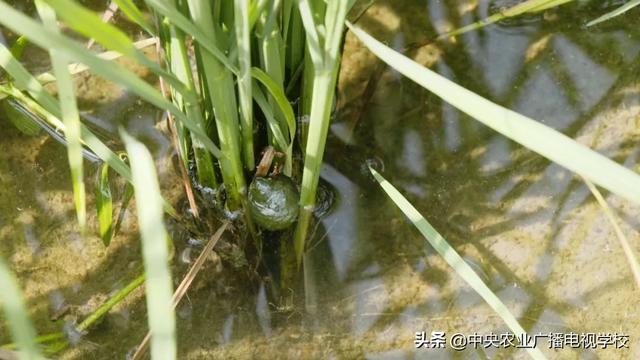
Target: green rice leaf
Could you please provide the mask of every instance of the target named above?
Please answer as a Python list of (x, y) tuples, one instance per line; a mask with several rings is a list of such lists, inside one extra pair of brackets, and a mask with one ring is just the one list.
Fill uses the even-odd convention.
[[(421, 233), (429, 243), (438, 253), (455, 271), (468, 284), (475, 290), (500, 317), (516, 336), (526, 334), (526, 332), (502, 301), (494, 293), (482, 280), (456, 251), (398, 190), (372, 168), (368, 168), (380, 184), (389, 197)], [(535, 359), (545, 359), (545, 356), (536, 348), (527, 348), (529, 355)]]
[(4, 1), (0, 1), (0, 11), (3, 15), (0, 19), (0, 23), (11, 29), (24, 35), (35, 44), (47, 49), (53, 48), (58, 50), (69, 58), (89, 66), (94, 73), (125, 87), (150, 103), (162, 109), (167, 109), (202, 141), (203, 145), (215, 156), (219, 158), (221, 155), (220, 151), (198, 124), (183, 113), (173, 104), (165, 99), (155, 88), (123, 67), (113, 62), (105, 60), (86, 50), (83, 46), (60, 34), (49, 32), (36, 22), (9, 6)]
[(108, 164), (104, 163), (101, 167), (101, 169), (98, 175), (96, 190), (96, 204), (98, 216), (99, 228), (99, 232), (103, 243), (105, 247), (110, 245), (113, 233), (113, 203), (108, 174), (109, 170)]
[(10, 49), (13, 56), (17, 58), (21, 58), (24, 51), (29, 42), (28, 41), (24, 36), (19, 36), (13, 44)]
[(598, 153), (557, 131), (534, 120), (498, 105), (460, 86), (386, 46), (355, 26), (349, 25), (354, 34), (377, 56), (396, 70), (465, 113), (512, 140), (528, 148), (568, 169), (584, 176), (595, 183), (624, 198), (640, 204), (640, 176), (632, 171)]
[(260, 108), (267, 121), (267, 123), (272, 133), (274, 138), (277, 145), (278, 150), (283, 151), (288, 148), (289, 144), (286, 140), (283, 134), (278, 122), (273, 114), (273, 110), (269, 104), (267, 99), (262, 90), (256, 84), (255, 88), (253, 92), (253, 97)]
[(127, 17), (140, 26), (151, 35), (155, 36), (155, 32), (153, 28), (149, 22), (145, 18), (143, 13), (136, 7), (132, 0), (114, 0), (118, 7)]
[[(86, 198), (83, 169), (82, 141), (81, 140), (81, 123), (71, 76), (68, 71), (68, 66), (69, 62), (66, 56), (62, 53), (55, 49), (50, 49), (50, 55), (54, 74), (55, 74), (61, 112), (65, 130), (65, 137), (67, 141), (67, 145), (68, 161), (70, 166), (75, 207), (80, 231), (83, 235), (86, 230)], [(53, 33), (59, 33), (55, 12), (49, 6), (38, 0), (36, 0), (35, 5), (46, 29)]]
[(290, 141), (293, 141), (296, 131), (296, 127), (295, 116), (292, 107), (287, 98), (283, 88), (276, 83), (271, 77), (259, 68), (253, 67), (251, 70), (251, 76), (265, 86), (271, 96), (275, 99), (278, 106), (284, 115), (288, 126)]
[(620, 15), (634, 8), (640, 4), (640, 0), (632, 0), (616, 9), (601, 16), (591, 22), (587, 23), (587, 27), (589, 27), (611, 19)]
[(234, 0), (235, 31), (238, 54), (239, 71), (238, 78), (238, 91), (241, 114), (241, 122), (244, 162), (249, 170), (253, 170), (255, 161), (254, 157), (253, 126), (253, 111), (251, 69), (251, 45), (249, 15), (249, 6), (250, 0)]
[(151, 155), (144, 145), (120, 129), (121, 136), (126, 146), (131, 165), (139, 225), (142, 242), (142, 251), (146, 275), (146, 298), (149, 326), (151, 337), (151, 354), (153, 359), (176, 359), (176, 351), (175, 316), (172, 305), (172, 285), (168, 262), (168, 237), (163, 221), (163, 200), (161, 195), (155, 167)]
[(322, 69), (324, 64), (323, 54), (322, 47), (323, 49), (322, 41), (315, 22), (309, 1), (310, 0), (302, 0), (298, 1), (299, 9), (306, 35), (306, 42), (308, 46), (310, 56), (312, 60), (314, 67), (318, 69)]
[(30, 360), (43, 359), (37, 347), (35, 339), (36, 333), (29, 319), (21, 293), (15, 280), (4, 260), (0, 258), (0, 290), (0, 302), (4, 311), (8, 329), (11, 333), (13, 339), (20, 351), (20, 359)]

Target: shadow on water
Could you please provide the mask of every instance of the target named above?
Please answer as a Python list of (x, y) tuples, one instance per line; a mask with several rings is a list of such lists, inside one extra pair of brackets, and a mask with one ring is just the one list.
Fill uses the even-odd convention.
[[(338, 191), (336, 206), (317, 223), (306, 259), (306, 305), (293, 290), (274, 303), (264, 293), (236, 281), (205, 280), (191, 291), (187, 302), (178, 309), (181, 352), (187, 358), (364, 358), (374, 359), (524, 357), (522, 350), (486, 350), (414, 349), (415, 331), (435, 331), (488, 334), (507, 331), (499, 317), (453, 272), (386, 197), (366, 169), (372, 165), (405, 194), (515, 314), (528, 332), (622, 333), (630, 335), (630, 349), (549, 350), (545, 339), (541, 350), (553, 358), (633, 358), (639, 356), (640, 332), (635, 325), (640, 314), (632, 277), (610, 225), (578, 178), (467, 117), (375, 59), (351, 34), (347, 35), (340, 77), (338, 111), (331, 127), (322, 178)], [(431, 41), (440, 33), (481, 19), (502, 6), (501, 1), (377, 1), (359, 18), (359, 25), (397, 50), (486, 98), (540, 121), (593, 148), (629, 168), (638, 169), (640, 32), (635, 24), (637, 10), (593, 29), (583, 29), (583, 24), (620, 3), (615, 1), (572, 4), (521, 20), (496, 24), (445, 42)], [(64, 150), (44, 137), (30, 138), (34, 151), (5, 151), (0, 160), (1, 193), (0, 236), (2, 253), (9, 258), (26, 290), (40, 332), (59, 330), (59, 324), (50, 324), (46, 307), (58, 293), (82, 303), (94, 294), (109, 292), (140, 264), (133, 220), (124, 235), (105, 251), (97, 239), (73, 241), (73, 213), (67, 169), (53, 164), (66, 164)], [(129, 306), (118, 308), (98, 330), (63, 358), (122, 357), (144, 333), (144, 306), (138, 293)], [(129, 114), (128, 127), (157, 145), (158, 158), (169, 158), (168, 142), (154, 128), (156, 113), (149, 108)], [(607, 196), (623, 221), (623, 229), (633, 244), (638, 243), (639, 208), (614, 196)], [(107, 131), (116, 117), (113, 109), (140, 106), (125, 95), (105, 103), (86, 103)], [(4, 149), (25, 141), (16, 131), (7, 129), (0, 135)], [(158, 162), (166, 178), (171, 178), (167, 160)], [(70, 250), (80, 253), (54, 267)], [(83, 264), (82, 248), (95, 257)], [(215, 277), (225, 275), (211, 266)]]

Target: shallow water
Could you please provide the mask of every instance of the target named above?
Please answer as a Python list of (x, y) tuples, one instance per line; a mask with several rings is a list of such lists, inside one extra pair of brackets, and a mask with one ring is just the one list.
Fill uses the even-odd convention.
[[(638, 358), (640, 354), (640, 302), (626, 259), (608, 221), (580, 179), (488, 129), (380, 63), (348, 33), (340, 76), (338, 110), (331, 129), (322, 177), (338, 191), (335, 207), (317, 225), (306, 262), (306, 300), (294, 289), (282, 292), (280, 300), (268, 300), (264, 285), (246, 284), (213, 265), (178, 310), (181, 358), (357, 358), (380, 359), (441, 358), (526, 358), (525, 351), (517, 349), (415, 349), (415, 332), (503, 333), (507, 329), (499, 317), (452, 271), (386, 197), (366, 170), (366, 164), (378, 168), (432, 223), (511, 310), (529, 333), (621, 333), (629, 336), (629, 349), (549, 349), (545, 338), (539, 347), (549, 358)], [(545, 123), (637, 171), (640, 128), (640, 34), (635, 26), (638, 10), (591, 30), (581, 26), (618, 2), (601, 5), (569, 5), (521, 22), (501, 23), (458, 37), (455, 42), (430, 42), (438, 33), (486, 17), (493, 5), (488, 1), (388, 1), (378, 1), (358, 20), (361, 27), (430, 68), (493, 101)], [(59, 329), (59, 323), (50, 323), (46, 307), (60, 297), (81, 306), (94, 295), (108, 293), (133, 276), (139, 261), (134, 225), (130, 215), (126, 233), (105, 251), (97, 239), (80, 240), (72, 235), (73, 215), (67, 169), (52, 166), (64, 162), (64, 149), (43, 137), (30, 139), (33, 151), (16, 150), (26, 140), (13, 129), (0, 133), (2, 152), (0, 159), (0, 229), (1, 249), (18, 274), (41, 333)], [(62, 358), (122, 358), (144, 335), (144, 308), (137, 293)], [(167, 142), (153, 126), (157, 113), (150, 108), (133, 114), (128, 124), (155, 145), (168, 192), (180, 194), (167, 159)], [(637, 251), (640, 208), (610, 194), (606, 198), (620, 216), (622, 228)], [(104, 100), (104, 111), (94, 110), (95, 118), (109, 120), (114, 99)]]

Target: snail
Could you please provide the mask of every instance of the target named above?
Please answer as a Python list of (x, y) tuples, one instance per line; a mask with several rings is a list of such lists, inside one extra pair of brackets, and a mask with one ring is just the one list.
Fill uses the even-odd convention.
[(287, 176), (280, 174), (277, 167), (271, 175), (267, 175), (276, 152), (272, 147), (268, 147), (264, 152), (264, 154), (257, 168), (255, 176), (249, 187), (248, 195), (249, 205), (249, 209), (252, 217), (258, 225), (265, 229), (272, 231), (283, 230), (291, 226), (297, 219), (299, 211), (299, 193), (296, 184)]

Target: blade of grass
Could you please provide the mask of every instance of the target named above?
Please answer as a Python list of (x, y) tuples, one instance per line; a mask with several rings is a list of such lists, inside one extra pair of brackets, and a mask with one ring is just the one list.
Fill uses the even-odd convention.
[[(71, 172), (74, 200), (80, 233), (84, 235), (86, 230), (86, 197), (84, 180), (83, 175), (83, 161), (81, 137), (81, 123), (72, 81), (71, 76), (68, 71), (68, 66), (69, 62), (66, 56), (55, 49), (49, 51), (55, 76), (61, 112), (65, 130), (65, 136), (67, 143), (68, 160)], [(36, 0), (35, 5), (44, 25), (50, 32), (59, 33), (56, 17), (54, 11), (40, 0)]]
[[(192, 71), (186, 48), (186, 39), (184, 34), (180, 30), (173, 26), (169, 25), (169, 58), (171, 69), (178, 79), (185, 84), (187, 88), (195, 94), (195, 85)], [(213, 160), (210, 154), (199, 139), (191, 132), (191, 147), (193, 148), (196, 165), (197, 178), (201, 185), (213, 189), (217, 188), (217, 182), (215, 174)], [(177, 106), (183, 108), (186, 112), (187, 117), (193, 119), (201, 128), (206, 129), (207, 125), (203, 116), (203, 112), (198, 101), (183, 98), (172, 86), (173, 94), (173, 99)]]
[(343, 32), (348, 5), (348, 1), (335, 1), (330, 3), (324, 15), (324, 39), (320, 39), (316, 23), (308, 0), (301, 0), (298, 4), (307, 36), (308, 50), (313, 61), (313, 68), (314, 72), (308, 135), (306, 143), (300, 200), (300, 213), (294, 236), (294, 246), (298, 266), (300, 266), (304, 252), (307, 233), (315, 205), (317, 189), (329, 124), (339, 66), (339, 50)]
[(294, 111), (282, 87), (272, 79), (269, 75), (259, 68), (253, 67), (251, 70), (251, 76), (265, 86), (270, 96), (274, 99), (277, 106), (284, 116), (288, 130), (289, 140), (293, 142), (296, 132), (296, 123)]
[(96, 189), (96, 205), (98, 217), (99, 233), (105, 247), (110, 245), (113, 233), (113, 203), (108, 174), (109, 168), (108, 164), (104, 162), (98, 174)]
[(632, 0), (616, 9), (601, 16), (587, 23), (587, 27), (593, 26), (602, 22), (606, 21), (623, 14), (639, 5), (640, 5), (640, 0)]
[[(258, 51), (260, 60), (260, 64), (265, 73), (273, 80), (273, 84), (280, 88), (284, 88), (284, 58), (285, 54), (283, 40), (281, 36), (281, 31), (278, 25), (282, 0), (272, 0), (259, 18), (255, 30)], [(275, 108), (275, 99), (269, 93), (268, 100), (274, 109), (273, 112), (283, 131), (287, 126), (285, 118), (280, 109)]]
[(253, 97), (256, 102), (260, 108), (267, 121), (267, 125), (268, 125), (274, 137), (275, 142), (277, 146), (275, 147), (282, 151), (288, 148), (289, 144), (286, 140), (275, 117), (266, 97), (261, 89), (256, 85), (253, 92)]
[(146, 19), (142, 11), (138, 9), (132, 0), (114, 0), (120, 9), (127, 17), (140, 26), (149, 34), (155, 36), (156, 33), (153, 27)]
[[(119, 8), (118, 7), (117, 3), (113, 0), (109, 3), (109, 4), (101, 17), (101, 21), (104, 22), (109, 22), (117, 12)], [(90, 39), (87, 43), (86, 48), (90, 49), (94, 44), (95, 43), (95, 39)]]
[(615, 215), (600, 192), (591, 181), (584, 177), (582, 178), (592, 193), (614, 229), (616, 236), (618, 239), (629, 264), (629, 266), (634, 277), (638, 289), (640, 289), (640, 264), (631, 247), (626, 237), (619, 226), (617, 217)]
[[(525, 336), (526, 332), (506, 306), (472, 269), (457, 252), (397, 189), (372, 168), (368, 168), (382, 187), (389, 197), (421, 233), (429, 243), (438, 253), (455, 271), (468, 284), (475, 290), (502, 319), (505, 323), (513, 332), (516, 336)], [(545, 356), (536, 348), (527, 348), (529, 355), (535, 359), (545, 359)]]
[(640, 204), (640, 176), (632, 171), (616, 163), (610, 159), (541, 123), (491, 102), (415, 62), (381, 43), (356, 26), (348, 25), (354, 34), (377, 56), (396, 70), (465, 113), (514, 141), (574, 172), (583, 175), (595, 183), (624, 198)]
[(36, 333), (30, 322), (21, 293), (15, 280), (4, 260), (0, 258), (0, 289), (3, 289), (0, 293), (0, 303), (3, 308), (8, 328), (16, 345), (20, 352), (21, 359), (34, 360), (43, 358), (38, 349), (35, 341)]
[(241, 114), (241, 124), (244, 161), (246, 168), (250, 171), (254, 170), (255, 160), (254, 156), (253, 127), (253, 111), (251, 69), (251, 45), (249, 15), (249, 6), (250, 0), (234, 0), (234, 8), (236, 40), (238, 51), (239, 72), (238, 77), (238, 90)]
[(146, 278), (146, 298), (149, 328), (151, 333), (151, 353), (153, 359), (176, 359), (175, 315), (172, 306), (172, 285), (168, 262), (169, 257), (168, 248), (168, 237), (163, 221), (163, 202), (153, 161), (149, 152), (144, 145), (120, 129), (121, 136), (125, 144), (130, 159), (139, 225), (142, 242), (142, 249)]

